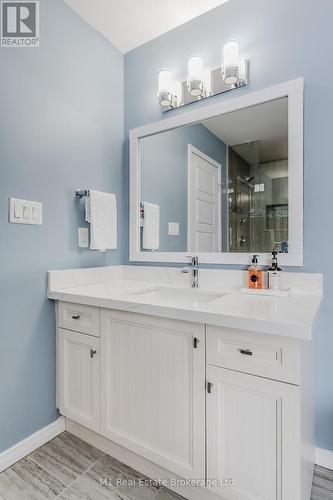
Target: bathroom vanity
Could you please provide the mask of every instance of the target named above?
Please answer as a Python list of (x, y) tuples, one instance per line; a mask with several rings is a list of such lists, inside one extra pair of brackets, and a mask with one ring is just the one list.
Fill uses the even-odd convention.
[[(215, 498), (227, 500), (310, 500), (314, 457), (313, 422), (312, 325), (322, 298), (322, 276), (316, 274), (286, 273), (284, 284), (291, 292), (290, 296), (257, 296), (241, 294), (247, 271), (200, 270), (200, 287), (195, 289), (199, 277), (182, 274), (179, 268), (118, 266), (108, 268), (50, 272), (48, 297), (56, 300), (57, 340), (58, 406), (68, 430), (153, 479), (167, 480), (167, 486), (192, 500)], [(279, 262), (283, 268), (303, 265), (303, 82), (302, 78), (175, 115), (162, 121), (146, 125), (130, 131), (130, 220), (129, 259), (134, 262), (176, 263), (180, 267), (192, 256), (192, 271), (197, 271), (197, 263), (250, 265), (252, 253), (259, 254), (259, 264), (268, 264), (272, 250), (279, 252)]]
[(57, 337), (57, 394), (60, 413), (65, 416), (68, 430), (153, 479), (193, 479), (192, 486), (170, 481), (167, 486), (190, 499), (220, 498), (226, 500), (310, 500), (314, 453), (313, 435), (312, 356), (311, 328), (322, 296), (321, 275), (288, 273), (286, 280), (292, 291), (291, 297), (260, 297), (241, 294), (240, 289), (245, 279), (244, 271), (200, 270), (200, 289), (190, 289), (190, 277), (182, 274), (179, 269), (125, 266), (50, 272), (48, 297), (56, 300)]

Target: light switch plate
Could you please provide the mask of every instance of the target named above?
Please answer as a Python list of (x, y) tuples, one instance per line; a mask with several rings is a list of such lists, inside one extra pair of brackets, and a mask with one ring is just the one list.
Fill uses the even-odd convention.
[(9, 223), (20, 224), (42, 225), (42, 203), (33, 201), (11, 198), (9, 200)]
[(89, 246), (89, 232), (88, 228), (80, 227), (78, 229), (78, 246), (81, 248), (88, 248)]
[(169, 222), (168, 225), (168, 235), (171, 236), (179, 236), (179, 223)]

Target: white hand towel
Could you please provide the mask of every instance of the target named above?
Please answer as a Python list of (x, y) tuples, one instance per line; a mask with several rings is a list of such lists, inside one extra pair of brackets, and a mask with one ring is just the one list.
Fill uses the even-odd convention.
[(90, 195), (86, 201), (86, 218), (89, 223), (90, 221), (90, 249), (103, 251), (117, 248), (117, 206), (115, 194), (106, 193), (90, 190)]
[(90, 196), (85, 196), (85, 221), (89, 223), (90, 223)]
[(154, 204), (147, 202), (143, 202), (144, 210), (143, 238), (142, 244), (144, 249), (149, 250), (159, 250), (160, 241), (159, 243), (160, 236), (160, 209), (159, 205)]

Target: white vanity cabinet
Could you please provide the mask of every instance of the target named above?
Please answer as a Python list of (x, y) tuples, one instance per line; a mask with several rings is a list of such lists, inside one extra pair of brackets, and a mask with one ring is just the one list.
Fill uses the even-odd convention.
[[(180, 478), (219, 481), (215, 487), (186, 488), (178, 492), (191, 499), (256, 500), (310, 500), (313, 460), (313, 421), (312, 416), (310, 343), (289, 338), (121, 311), (59, 302), (57, 306), (58, 338), (58, 397), (60, 413), (69, 419), (71, 432), (77, 423), (77, 435), (97, 446), (104, 440), (102, 448), (152, 478)], [(233, 487), (222, 485), (232, 479)]]
[[(311, 412), (311, 388), (306, 386), (311, 375), (311, 365), (305, 357), (306, 350), (298, 340), (223, 327), (207, 326), (206, 338), (207, 352), (207, 478), (219, 480), (219, 486), (213, 490), (225, 500), (309, 500), (311, 488), (311, 439), (313, 422)], [(233, 487), (225, 487), (223, 481), (232, 478)], [(301, 445), (305, 435), (308, 440), (305, 446)], [(305, 403), (305, 391), (308, 398)], [(302, 404), (305, 411), (301, 413)]]
[(95, 431), (99, 432), (100, 428), (100, 358), (99, 339), (90, 335), (75, 332), (60, 328), (58, 333), (59, 359), (59, 409), (61, 414)]
[(233, 487), (218, 486), (217, 491), (225, 500), (242, 500), (263, 499), (268, 500), (299, 499), (299, 483), (296, 479), (300, 472), (297, 455), (299, 442), (299, 387), (212, 366), (208, 366), (207, 372), (210, 388), (207, 398), (207, 476), (211, 479), (218, 479), (221, 485), (228, 478), (233, 480)]
[(169, 320), (132, 313), (112, 311), (105, 309), (101, 311), (101, 433), (113, 441), (182, 477), (203, 478), (205, 474), (205, 349), (204, 326), (192, 323)]

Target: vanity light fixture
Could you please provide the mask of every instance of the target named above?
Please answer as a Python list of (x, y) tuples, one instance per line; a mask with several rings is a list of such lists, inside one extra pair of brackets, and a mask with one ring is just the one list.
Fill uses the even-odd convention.
[(222, 51), (222, 62), (221, 67), (210, 70), (206, 69), (202, 57), (198, 55), (194, 55), (189, 58), (187, 66), (187, 77), (185, 82), (181, 81), (175, 81), (170, 71), (164, 69), (159, 72), (158, 85), (158, 97), (160, 106), (162, 111), (167, 111), (216, 95), (247, 85), (248, 81), (248, 63), (246, 59), (240, 56), (239, 43), (237, 40), (230, 40), (224, 44)]

